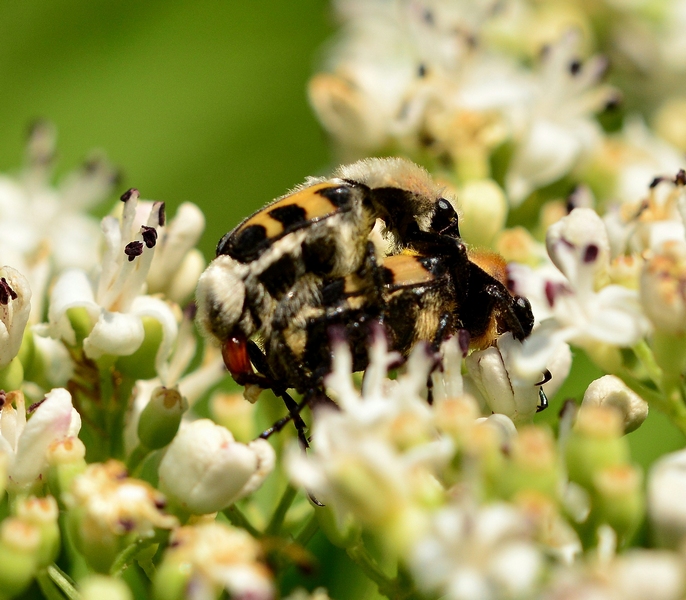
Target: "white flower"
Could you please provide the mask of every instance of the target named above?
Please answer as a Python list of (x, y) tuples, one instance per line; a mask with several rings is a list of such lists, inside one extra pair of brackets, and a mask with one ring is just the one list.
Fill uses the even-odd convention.
[(105, 463), (96, 463), (89, 465), (85, 472), (76, 477), (68, 493), (64, 493), (64, 499), (71, 512), (73, 518), (77, 520), (81, 544), (85, 550), (97, 548), (100, 543), (103, 549), (120, 537), (133, 533), (138, 537), (147, 538), (153, 537), (155, 528), (172, 529), (179, 525), (175, 516), (164, 514), (161, 510), (165, 503), (163, 495), (146, 482), (128, 477), (124, 465), (113, 459)]
[(596, 85), (606, 70), (607, 62), (603, 57), (594, 57), (583, 64), (576, 55), (579, 38), (574, 32), (569, 32), (555, 44), (546, 49), (540, 74), (531, 90), (531, 94), (519, 108), (522, 114), (513, 114), (515, 132), (523, 126), (523, 132), (517, 136), (517, 147), (506, 177), (506, 190), (512, 203), (517, 206), (535, 189), (558, 179), (567, 173), (594, 149), (601, 139), (602, 131), (592, 115), (606, 106), (617, 94), (609, 87)]
[(168, 223), (161, 223), (154, 256), (147, 278), (148, 293), (153, 294), (162, 293), (169, 299), (178, 303), (184, 302), (193, 292), (205, 265), (203, 255), (195, 246), (199, 240), (205, 225), (204, 215), (196, 205), (186, 201), (180, 205), (174, 218)]
[(538, 582), (543, 572), (544, 557), (531, 538), (530, 525), (524, 516), (511, 506), (503, 503), (474, 508), (467, 508), (456, 505), (449, 506), (437, 512), (433, 517), (431, 530), (412, 546), (408, 558), (410, 571), (421, 589), (427, 592), (436, 592), (451, 600), (491, 600), (513, 598), (534, 597)]
[(444, 492), (434, 477), (454, 453), (453, 441), (446, 437), (440, 438), (436, 429), (433, 410), (420, 395), (426, 388), (427, 377), (435, 358), (420, 344), (410, 356), (405, 373), (395, 381), (387, 380), (387, 371), (398, 355), (388, 352), (384, 335), (378, 335), (370, 348), (370, 365), (366, 373), (361, 393), (353, 386), (351, 371), (351, 354), (346, 344), (340, 341), (334, 348), (333, 372), (326, 379), (327, 391), (335, 398), (340, 410), (322, 409), (316, 412), (313, 426), (311, 451), (305, 455), (293, 447), (287, 459), (291, 479), (334, 508), (341, 522), (349, 513), (371, 529), (385, 534), (385, 540), (394, 551), (410, 543), (426, 527), (425, 507), (438, 501)]
[(686, 506), (683, 501), (686, 490), (686, 450), (681, 450), (661, 457), (652, 467), (649, 473), (647, 485), (648, 513), (655, 542), (661, 547), (678, 548), (686, 536)]
[(35, 316), (40, 317), (39, 307), (49, 279), (50, 262), (55, 271), (70, 267), (89, 269), (97, 265), (99, 238), (97, 220), (86, 214), (87, 210), (104, 200), (110, 193), (116, 177), (115, 171), (102, 157), (95, 157), (88, 160), (81, 169), (66, 176), (57, 188), (50, 184), (54, 155), (55, 131), (48, 123), (40, 122), (33, 127), (29, 141), (27, 164), (19, 177), (0, 176), (0, 255), (6, 263), (21, 269), (28, 278), (38, 303), (34, 309)]
[(519, 372), (518, 363), (523, 352), (523, 343), (515, 339), (509, 331), (498, 338), (495, 346), (470, 354), (465, 361), (469, 375), (492, 412), (508, 416), (517, 424), (530, 422), (537, 411), (541, 408), (540, 389), (539, 383), (545, 379), (545, 371), (551, 374), (551, 383), (548, 393), (552, 396), (565, 380), (571, 367), (571, 352), (567, 344), (560, 344), (546, 364), (544, 371)]
[(158, 321), (162, 329), (162, 339), (155, 360), (157, 371), (161, 374), (177, 333), (177, 322), (170, 306), (160, 298), (143, 295), (146, 278), (152, 261), (163, 204), (155, 202), (146, 223), (137, 233), (133, 231), (138, 194), (137, 190), (131, 190), (122, 196), (124, 206), (121, 222), (113, 217), (105, 217), (102, 221), (102, 229), (105, 236), (106, 248), (97, 280), (92, 282), (85, 271), (74, 269), (65, 271), (56, 282), (52, 292), (49, 313), (49, 331), (51, 336), (63, 340), (71, 346), (78, 342), (68, 314), (69, 309), (81, 309), (86, 312), (93, 327), (83, 341), (84, 352), (88, 358), (97, 359), (104, 355), (123, 356), (130, 355), (138, 349), (144, 338), (143, 317), (149, 317)]
[(218, 511), (256, 490), (273, 469), (275, 458), (274, 450), (266, 440), (258, 439), (245, 445), (236, 441), (227, 429), (206, 418), (189, 423), (184, 423), (168, 448), (159, 466), (160, 487), (168, 496), (177, 500), (185, 509), (194, 514), (205, 514)]
[(178, 572), (185, 580), (185, 588), (180, 597), (191, 597), (197, 600), (212, 600), (218, 597), (222, 590), (227, 590), (231, 598), (239, 600), (271, 600), (275, 595), (272, 573), (263, 562), (260, 543), (243, 530), (215, 522), (207, 522), (192, 526), (185, 526), (175, 530), (157, 572), (155, 587), (163, 587)]
[(47, 394), (44, 400), (29, 408), (30, 417), (27, 421), (27, 413), (23, 393), (15, 392), (1, 396), (2, 404), (0, 411), (0, 451), (9, 457), (8, 473), (10, 486), (20, 489), (29, 487), (43, 476), (48, 466), (46, 453), (51, 444), (78, 434), (81, 426), (81, 420), (77, 411), (73, 408), (71, 396), (67, 390), (58, 388)]
[(19, 351), (31, 309), (31, 290), (25, 277), (14, 268), (7, 266), (0, 268), (0, 369), (8, 365)]
[[(559, 345), (565, 342), (579, 346), (591, 352), (604, 345), (616, 347), (629, 347), (636, 344), (651, 328), (641, 309), (637, 292), (617, 285), (607, 285), (596, 292), (596, 280), (607, 268), (607, 237), (597, 214), (590, 209), (580, 208), (558, 222), (549, 237), (548, 251), (559, 272), (552, 272), (547, 268), (536, 272), (522, 265), (512, 266), (509, 272), (515, 292), (530, 299), (535, 312), (542, 305), (547, 314), (534, 314), (543, 321), (523, 343), (524, 348), (517, 365), (522, 375), (543, 370)], [(584, 236), (579, 235), (582, 230), (578, 227), (577, 211), (583, 211), (582, 216), (588, 221)]]

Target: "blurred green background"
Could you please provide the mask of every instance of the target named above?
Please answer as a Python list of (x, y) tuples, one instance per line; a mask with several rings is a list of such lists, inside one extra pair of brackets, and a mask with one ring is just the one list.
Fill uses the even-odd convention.
[(20, 163), (28, 124), (39, 116), (58, 125), (59, 173), (75, 167), (92, 148), (102, 149), (124, 173), (120, 191), (137, 186), (144, 198), (167, 201), (170, 216), (181, 201), (190, 200), (201, 206), (209, 218), (201, 248), (209, 259), (219, 238), (246, 214), (301, 181), (307, 175), (326, 169), (329, 158), (327, 143), (310, 110), (306, 99), (306, 82), (316, 66), (322, 43), (334, 30), (326, 0), (198, 0), (193, 2), (116, 0), (96, 1), (78, 0), (0, 1), (0, 171), (16, 170)]

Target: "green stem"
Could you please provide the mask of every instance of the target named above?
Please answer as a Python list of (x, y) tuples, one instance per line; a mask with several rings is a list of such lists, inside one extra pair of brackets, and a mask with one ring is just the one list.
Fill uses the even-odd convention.
[(37, 576), (38, 583), (45, 597), (49, 600), (55, 599), (64, 600), (62, 593), (70, 600), (80, 600), (81, 596), (71, 578), (54, 564), (52, 564), (45, 569), (40, 571)]
[(663, 372), (662, 370), (656, 361), (652, 350), (645, 340), (641, 340), (633, 349), (634, 353), (642, 364), (650, 378), (656, 386), (660, 386), (663, 378)]
[(283, 494), (265, 531), (265, 535), (278, 535), (281, 528), (287, 512), (297, 494), (297, 489), (290, 485), (288, 485)]
[(139, 552), (152, 544), (157, 542), (156, 538), (150, 538), (152, 539), (138, 540), (123, 549), (115, 559), (110, 569), (110, 576), (119, 576), (129, 565), (134, 559)]
[(137, 476), (139, 468), (150, 453), (152, 451), (141, 444), (138, 444), (131, 453), (127, 462), (127, 471), (133, 476)]
[(685, 436), (686, 434), (686, 403), (685, 405), (678, 389), (674, 389), (668, 394), (663, 394), (649, 388), (627, 373), (619, 373), (618, 375), (626, 385), (645, 400), (651, 405), (667, 415)]
[(316, 514), (312, 514), (312, 515), (302, 529), (295, 539), (295, 543), (302, 547), (306, 547), (309, 542), (319, 529), (319, 524), (317, 519)]
[(402, 592), (399, 588), (397, 580), (389, 578), (381, 569), (362, 543), (360, 543), (347, 549), (346, 551), (349, 557), (364, 573), (364, 574), (376, 584), (380, 593), (392, 600), (396, 600), (401, 598), (405, 598), (407, 594)]
[(225, 508), (222, 512), (233, 525), (242, 528), (249, 532), (254, 538), (260, 538), (262, 535), (248, 520), (238, 508), (235, 504)]

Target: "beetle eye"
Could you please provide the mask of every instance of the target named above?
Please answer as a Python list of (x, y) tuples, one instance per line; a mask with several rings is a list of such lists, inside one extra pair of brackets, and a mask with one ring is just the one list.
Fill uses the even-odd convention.
[(434, 212), (431, 223), (431, 228), (433, 232), (454, 237), (460, 237), (458, 219), (457, 213), (451, 203), (444, 198), (439, 198), (436, 202)]

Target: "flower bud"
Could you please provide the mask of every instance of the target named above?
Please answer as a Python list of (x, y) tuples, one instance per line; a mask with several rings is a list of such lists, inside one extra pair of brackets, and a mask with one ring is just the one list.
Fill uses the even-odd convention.
[(133, 379), (151, 379), (157, 376), (156, 365), (157, 353), (163, 340), (164, 331), (162, 325), (159, 320), (149, 316), (144, 316), (140, 319), (143, 325), (144, 335), (143, 341), (136, 351), (131, 354), (118, 357), (116, 364), (116, 368), (123, 374)]
[(683, 335), (686, 331), (686, 242), (671, 240), (663, 243), (644, 264), (640, 282), (640, 299), (645, 313), (657, 330), (673, 335)]
[(592, 518), (598, 523), (606, 523), (610, 525), (617, 535), (620, 542), (625, 541), (635, 532), (643, 517), (644, 511), (644, 504), (641, 473), (636, 467), (629, 465), (618, 465), (598, 471), (594, 477), (595, 494), (593, 496)]
[(41, 535), (38, 527), (21, 519), (14, 517), (10, 517), (3, 520), (0, 524), (0, 592), (3, 598), (16, 596), (23, 592), (31, 583), (37, 570), (39, 549), (41, 544)]
[(130, 589), (122, 579), (101, 575), (91, 575), (80, 582), (81, 600), (133, 600), (133, 595)]
[(180, 393), (177, 388), (167, 388), (163, 386), (159, 386), (152, 391), (149, 401), (140, 415), (138, 426), (138, 436), (142, 444), (147, 448), (153, 450), (162, 448), (170, 443), (178, 431), (182, 416), (188, 407), (187, 401)]
[(89, 465), (83, 474), (75, 478), (69, 494), (65, 494), (65, 500), (69, 510), (67, 514), (75, 543), (90, 565), (96, 572), (107, 573), (120, 550), (139, 538), (152, 538), (156, 528), (171, 529), (179, 525), (177, 519), (162, 512), (165, 500), (161, 493), (145, 482), (128, 477), (124, 465), (113, 459), (104, 464), (96, 463)]
[(489, 247), (495, 237), (504, 227), (507, 214), (508, 206), (503, 190), (492, 179), (471, 180), (461, 188), (459, 196), (464, 226), (460, 227), (463, 239), (469, 244), (484, 247)]
[(550, 257), (553, 262), (563, 273), (568, 274), (569, 268), (569, 261), (568, 252), (559, 252), (560, 248), (573, 246), (577, 252), (585, 255), (592, 251), (595, 255), (593, 261), (583, 260), (585, 264), (592, 265), (596, 276), (601, 276), (603, 271), (609, 267), (610, 249), (609, 240), (606, 228), (602, 220), (593, 209), (581, 207), (575, 209), (567, 216), (550, 226), (546, 234), (546, 245)]
[[(0, 268), (0, 369), (6, 368), (19, 352), (22, 342), (25, 328), (29, 318), (31, 307), (31, 291), (26, 278), (17, 270), (8, 266)], [(8, 390), (19, 388), (16, 386), (0, 388)]]
[(76, 346), (83, 346), (83, 341), (91, 332), (95, 323), (90, 312), (84, 307), (77, 306), (66, 309), (66, 315), (68, 320), (74, 333)]
[(590, 383), (584, 395), (580, 411), (589, 406), (599, 406), (610, 407), (619, 411), (623, 422), (624, 433), (629, 433), (639, 427), (648, 416), (648, 403), (626, 386), (618, 377), (611, 375), (606, 375)]
[(16, 514), (18, 518), (37, 527), (40, 535), (40, 540), (37, 552), (37, 561), (38, 567), (45, 567), (55, 561), (60, 552), (60, 532), (57, 520), (59, 512), (56, 500), (51, 495), (42, 498), (30, 497), (19, 502), (16, 507)]
[(529, 373), (527, 378), (516, 377), (511, 371), (516, 367), (517, 348), (521, 348), (521, 344), (508, 333), (498, 338), (497, 345), (470, 354), (465, 361), (468, 372), (491, 411), (509, 416), (516, 424), (530, 422), (537, 410), (539, 402), (539, 389), (535, 384), (542, 373)]
[(500, 492), (505, 499), (510, 499), (524, 491), (536, 491), (545, 495), (552, 499), (556, 499), (562, 475), (559, 466), (555, 444), (552, 434), (548, 430), (541, 427), (527, 426), (519, 430), (519, 435), (512, 440), (509, 462), (499, 482)]
[(24, 379), (24, 370), (19, 358), (15, 357), (9, 363), (0, 369), (0, 389), (7, 390), (19, 390)]
[(159, 466), (160, 488), (179, 503), (184, 509), (194, 514), (205, 514), (218, 511), (257, 489), (273, 468), (275, 459), (274, 450), (266, 440), (258, 439), (246, 445), (235, 441), (231, 432), (206, 418), (183, 425), (169, 447)]
[(62, 502), (63, 494), (71, 488), (74, 478), (84, 472), (87, 466), (85, 459), (86, 447), (78, 437), (72, 436), (54, 442), (50, 445), (47, 452), (48, 470), (48, 484), (52, 493)]
[(8, 475), (7, 468), (9, 460), (9, 456), (4, 452), (0, 452), (0, 502), (2, 499), (7, 486), (8, 480)]
[(686, 449), (662, 457), (654, 463), (648, 475), (647, 493), (648, 513), (654, 540), (657, 546), (676, 549), (680, 547), (686, 535), (686, 504), (683, 500), (686, 495)]
[(226, 588), (231, 598), (249, 598), (253, 600), (273, 600), (274, 594), (272, 574), (262, 561), (260, 543), (243, 530), (212, 521), (192, 526), (184, 526), (175, 530), (153, 579), (153, 591), (155, 600), (180, 600), (196, 596), (199, 589), (206, 592), (202, 597), (214, 598), (219, 596), (219, 591)]
[(523, 227), (520, 226), (503, 230), (497, 238), (496, 246), (496, 250), (504, 259), (507, 263), (514, 262), (535, 266), (540, 260), (540, 256), (539, 245), (529, 231)]
[(622, 436), (623, 432), (622, 421), (618, 412), (613, 409), (596, 406), (588, 406), (578, 414), (576, 422), (566, 443), (565, 457), (570, 480), (579, 484), (588, 490), (593, 488), (595, 474), (606, 468), (624, 465), (628, 464), (630, 455), (628, 441)]

